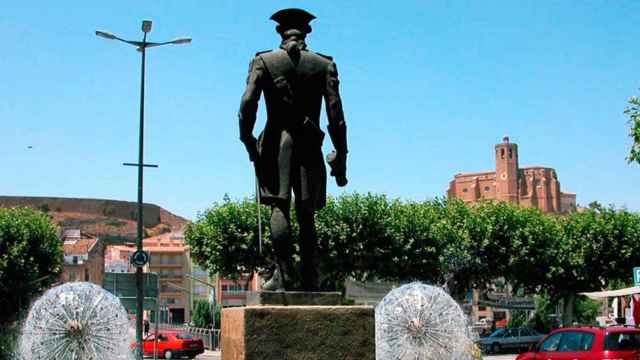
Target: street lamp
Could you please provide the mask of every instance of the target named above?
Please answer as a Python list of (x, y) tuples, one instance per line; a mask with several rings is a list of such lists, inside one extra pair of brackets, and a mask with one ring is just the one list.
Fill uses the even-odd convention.
[(216, 286), (206, 281), (200, 279), (194, 276), (189, 274), (185, 274), (185, 276), (189, 278), (193, 281), (199, 282), (200, 283), (211, 288), (213, 291), (213, 301), (211, 305), (211, 311), (212, 323), (213, 323), (212, 327), (215, 328), (215, 313), (217, 305), (216, 304)]
[[(200, 279), (194, 276), (189, 274), (186, 274), (183, 276), (187, 277), (193, 281), (195, 281), (200, 283), (213, 289), (215, 294), (216, 289), (216, 285), (210, 283), (206, 281)], [(214, 298), (214, 306), (215, 304), (215, 296)]]
[(134, 46), (142, 53), (141, 62), (140, 108), (139, 113), (139, 154), (138, 163), (124, 163), (125, 166), (133, 166), (138, 168), (138, 176), (137, 219), (137, 250), (132, 259), (137, 268), (136, 273), (137, 300), (136, 309), (136, 358), (142, 360), (142, 344), (143, 290), (143, 283), (142, 268), (148, 260), (148, 254), (144, 253), (142, 241), (143, 235), (143, 167), (159, 167), (156, 165), (144, 164), (143, 155), (144, 133), (144, 106), (145, 84), (145, 72), (146, 50), (148, 48), (171, 44), (186, 44), (191, 42), (191, 38), (180, 38), (165, 42), (156, 43), (152, 42), (147, 42), (147, 34), (151, 31), (152, 25), (152, 21), (146, 20), (142, 22), (142, 30), (144, 34), (142, 41), (134, 41), (126, 40), (106, 31), (96, 31), (96, 35), (103, 38), (111, 40), (117, 40)]

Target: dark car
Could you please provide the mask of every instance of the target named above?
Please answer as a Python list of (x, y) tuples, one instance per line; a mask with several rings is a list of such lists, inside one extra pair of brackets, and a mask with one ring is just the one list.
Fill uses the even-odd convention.
[(487, 353), (497, 353), (506, 350), (519, 351), (529, 349), (532, 344), (535, 344), (543, 338), (543, 335), (530, 328), (524, 327), (517, 328), (508, 328), (498, 329), (488, 336), (478, 340), (478, 343), (482, 350)]
[[(187, 333), (178, 331), (162, 331), (158, 333), (157, 340), (157, 353), (160, 358), (169, 359), (175, 359), (183, 357), (193, 359), (198, 355), (204, 352), (203, 340), (195, 338), (191, 335)], [(154, 356), (154, 347), (157, 334), (153, 333), (144, 338), (143, 343), (143, 354), (146, 356)], [(135, 343), (133, 343), (131, 348), (135, 348)]]
[(552, 332), (537, 344), (533, 350), (519, 355), (515, 360), (563, 360), (567, 359), (594, 360), (610, 359), (615, 360), (640, 360), (640, 329), (628, 327), (610, 327), (606, 328), (590, 327), (572, 327), (559, 329)]

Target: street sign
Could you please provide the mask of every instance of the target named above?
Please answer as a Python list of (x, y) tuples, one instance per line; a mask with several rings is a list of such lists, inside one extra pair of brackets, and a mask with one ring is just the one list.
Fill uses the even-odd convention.
[[(103, 288), (118, 297), (126, 309), (134, 311), (136, 307), (136, 297), (137, 293), (136, 282), (136, 273), (115, 273), (105, 272), (103, 282)], [(143, 273), (144, 294), (144, 302), (143, 306), (145, 310), (155, 310), (155, 303), (159, 297), (158, 280), (158, 274), (154, 273)]]
[(132, 254), (131, 258), (131, 262), (134, 266), (138, 267), (142, 267), (146, 265), (148, 263), (149, 259), (149, 255), (146, 251), (138, 250)]
[(634, 267), (633, 270), (633, 275), (634, 285), (636, 286), (640, 286), (640, 267)]

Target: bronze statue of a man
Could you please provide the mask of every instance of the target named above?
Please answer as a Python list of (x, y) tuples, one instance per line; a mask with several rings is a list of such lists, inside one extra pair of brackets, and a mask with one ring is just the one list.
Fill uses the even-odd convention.
[[(279, 49), (257, 53), (250, 66), (246, 89), (242, 98), (239, 113), (240, 136), (254, 165), (258, 182), (260, 203), (271, 206), (272, 212), (270, 226), (275, 258), (274, 271), (270, 280), (263, 287), (266, 291), (286, 288), (293, 276), (292, 243), (290, 220), (291, 191), (294, 195), (297, 220), (300, 228), (301, 290), (319, 290), (318, 258), (318, 245), (314, 220), (315, 211), (324, 207), (326, 203), (326, 171), (322, 151), (324, 134), (319, 125), (322, 99), (324, 98), (328, 121), (328, 132), (335, 149), (327, 158), (338, 186), (346, 186), (346, 165), (347, 149), (346, 128), (339, 91), (337, 68), (331, 57), (308, 50), (305, 41), (306, 35), (312, 31), (309, 22), (316, 17), (302, 9), (285, 9), (275, 13), (271, 18), (278, 23), (276, 29), (282, 39)], [(253, 135), (258, 103), (262, 92), (265, 99), (268, 120), (257, 140)]]

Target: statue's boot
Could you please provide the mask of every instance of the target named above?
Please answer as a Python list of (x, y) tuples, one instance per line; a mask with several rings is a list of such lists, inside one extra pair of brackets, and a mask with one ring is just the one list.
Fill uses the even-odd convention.
[(317, 262), (315, 258), (306, 259), (307, 263), (303, 263), (302, 270), (302, 279), (303, 283), (302, 288), (305, 291), (319, 291), (320, 287), (319, 275), (317, 267)]
[(285, 291), (284, 285), (284, 277), (279, 265), (276, 264), (271, 276), (269, 280), (262, 285), (262, 290), (267, 291)]

